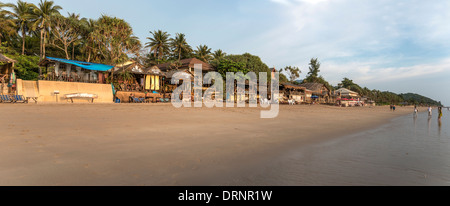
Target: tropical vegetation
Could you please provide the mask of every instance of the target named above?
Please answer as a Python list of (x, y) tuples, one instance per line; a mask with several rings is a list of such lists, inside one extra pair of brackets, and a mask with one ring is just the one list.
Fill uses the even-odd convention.
[[(124, 20), (113, 16), (102, 15), (97, 19), (88, 19), (74, 13), (61, 14), (62, 7), (49, 0), (41, 0), (37, 5), (19, 0), (15, 3), (0, 3), (0, 53), (16, 60), (17, 77), (26, 80), (36, 80), (44, 72), (38, 65), (39, 61), (47, 56), (90, 62), (102, 63), (113, 65), (124, 63), (130, 60), (140, 63), (145, 66), (151, 66), (163, 63), (169, 63), (171, 68), (178, 68), (182, 59), (194, 57), (211, 64), (220, 73), (224, 75), (228, 72), (254, 72), (258, 75), (262, 72), (266, 72), (269, 80), (271, 69), (257, 56), (249, 53), (239, 54), (228, 54), (220, 49), (215, 50), (204, 44), (193, 47), (189, 44), (187, 35), (183, 33), (176, 33), (172, 35), (161, 29), (150, 31), (145, 43), (141, 42), (134, 34), (131, 25)], [(299, 80), (302, 71), (297, 66), (287, 66), (280, 70), (280, 82), (287, 82), (298, 84), (310, 82), (315, 83), (321, 83), (331, 90), (344, 87), (357, 92), (382, 104), (394, 103), (435, 104), (439, 103), (425, 97), (414, 94), (402, 94), (398, 95), (391, 92), (383, 92), (361, 87), (348, 78), (344, 78), (341, 83), (334, 87), (326, 81), (324, 77), (320, 75), (321, 64), (317, 58), (311, 58), (309, 65), (309, 70), (304, 79)], [(128, 73), (123, 73), (123, 78), (128, 77)]]

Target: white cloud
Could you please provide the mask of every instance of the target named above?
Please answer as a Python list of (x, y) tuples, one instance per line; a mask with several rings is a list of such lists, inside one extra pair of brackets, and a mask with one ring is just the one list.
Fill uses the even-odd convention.
[(450, 69), (450, 25), (448, 21), (450, 17), (450, 1), (424, 1), (416, 0), (408, 1), (378, 0), (380, 1), (364, 0), (272, 0), (276, 6), (278, 13), (283, 19), (279, 24), (267, 29), (266, 33), (260, 35), (258, 41), (267, 43), (256, 46), (257, 50), (270, 61), (281, 67), (289, 65), (299, 66), (303, 71), (302, 76), (306, 75), (309, 61), (313, 57), (317, 57), (322, 63), (322, 74), (332, 83), (337, 83), (344, 77), (352, 78), (358, 82), (383, 82), (416, 77), (436, 75)]
[(447, 58), (435, 63), (425, 64), (420, 64), (411, 66), (399, 67), (378, 67), (382, 64), (382, 60), (370, 62), (352, 62), (340, 64), (339, 63), (329, 62), (322, 64), (321, 71), (326, 74), (325, 78), (333, 80), (329, 83), (337, 84), (345, 77), (352, 79), (357, 83), (363, 85), (377, 83), (390, 82), (402, 79), (411, 79), (419, 77), (428, 78), (426, 77), (435, 76), (441, 73), (450, 73), (450, 58)]

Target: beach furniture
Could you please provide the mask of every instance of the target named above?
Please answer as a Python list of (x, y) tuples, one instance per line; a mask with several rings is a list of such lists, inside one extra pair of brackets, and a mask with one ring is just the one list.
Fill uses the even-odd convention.
[(70, 99), (73, 104), (73, 99), (77, 98), (82, 99), (88, 99), (90, 103), (93, 103), (94, 101), (94, 99), (98, 98), (98, 95), (94, 94), (82, 93), (75, 93), (71, 94), (66, 94), (65, 97), (66, 99)]
[(170, 101), (170, 99), (168, 98), (159, 98), (160, 102), (165, 103), (171, 102)]
[(14, 103), (14, 99), (12, 98), (8, 95), (1, 95), (1, 102), (4, 103)]
[(14, 102), (17, 103), (28, 103), (28, 99), (26, 98), (22, 95), (14, 95)]
[(133, 103), (145, 103), (146, 101), (146, 99), (144, 98), (131, 97), (133, 98)]

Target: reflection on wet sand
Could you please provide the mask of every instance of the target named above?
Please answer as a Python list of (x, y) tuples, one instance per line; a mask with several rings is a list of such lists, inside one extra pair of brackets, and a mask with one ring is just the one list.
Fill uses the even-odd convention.
[(449, 119), (450, 115), (446, 115), (439, 120), (437, 126), (434, 122), (438, 117), (430, 117), (424, 112), (413, 116), (413, 123), (410, 115), (398, 118), (379, 128), (321, 143), (307, 145), (290, 152), (275, 164), (242, 179), (238, 179), (231, 184), (248, 185), (361, 185), (397, 185), (402, 186), (415, 185), (419, 186), (426, 185), (439, 185), (450, 186), (450, 128), (443, 125)]
[(428, 136), (430, 134), (431, 124), (431, 120), (432, 116), (430, 114), (428, 117)]

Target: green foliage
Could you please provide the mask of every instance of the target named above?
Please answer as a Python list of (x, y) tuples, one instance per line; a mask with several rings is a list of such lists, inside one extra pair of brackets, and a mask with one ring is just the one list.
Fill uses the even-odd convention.
[(288, 72), (290, 81), (293, 82), (299, 78), (300, 76), (301, 71), (300, 70), (298, 67), (290, 66), (288, 66), (284, 68), (284, 71)]
[(408, 93), (404, 94), (400, 94), (404, 101), (410, 104), (419, 105), (424, 105), (439, 106), (443, 106), (441, 103), (441, 102), (436, 101), (427, 97), (417, 94), (411, 93)]
[(205, 45), (200, 45), (196, 48), (198, 49), (194, 51), (195, 55), (195, 57), (204, 62), (209, 63), (213, 58), (213, 56), (211, 50), (212, 49)]
[(259, 78), (259, 73), (261, 72), (265, 72), (267, 73), (267, 77), (270, 81), (271, 76), (271, 72), (269, 68), (258, 56), (252, 55), (248, 53), (244, 53), (246, 54), (238, 55), (229, 55), (223, 58), (229, 60), (236, 62), (245, 64), (245, 68), (250, 72), (255, 72), (258, 78)]
[(217, 70), (224, 78), (226, 77), (226, 73), (229, 72), (235, 73), (242, 72), (243, 74), (247, 74), (249, 71), (244, 63), (240, 62), (235, 62), (231, 60), (223, 59), (222, 58), (218, 64), (217, 69)]
[(16, 75), (18, 79), (29, 80), (37, 80), (39, 75), (39, 67), (38, 65), (39, 61), (39, 57), (35, 56), (17, 55), (5, 55), (8, 56), (8, 57), (17, 61), (14, 65), (14, 69), (16, 73)]
[(385, 91), (374, 90), (370, 90), (366, 87), (362, 88), (357, 84), (353, 82), (353, 80), (346, 78), (344, 78), (341, 83), (338, 84), (338, 88), (346, 88), (359, 93), (362, 97), (368, 97), (380, 105), (400, 104), (405, 103), (412, 105), (426, 105), (441, 106), (439, 102), (423, 96), (416, 94), (409, 93), (405, 94), (401, 94), (399, 95), (391, 92)]
[(338, 84), (338, 87), (341, 88), (345, 88), (351, 90), (355, 92), (357, 92), (362, 95), (362, 93), (366, 93), (365, 92), (360, 86), (353, 82), (354, 81), (347, 78), (344, 78), (341, 83)]
[(309, 65), (310, 65), (308, 74), (307, 78), (306, 78), (308, 82), (313, 82), (318, 83), (319, 79), (318, 81), (319, 76), (320, 68), (321, 65), (317, 58), (312, 58)]
[[(279, 76), (279, 82), (282, 83), (286, 83), (290, 82), (288, 78), (282, 73), (280, 73)], [(296, 82), (294, 82), (292, 83), (296, 84)]]

